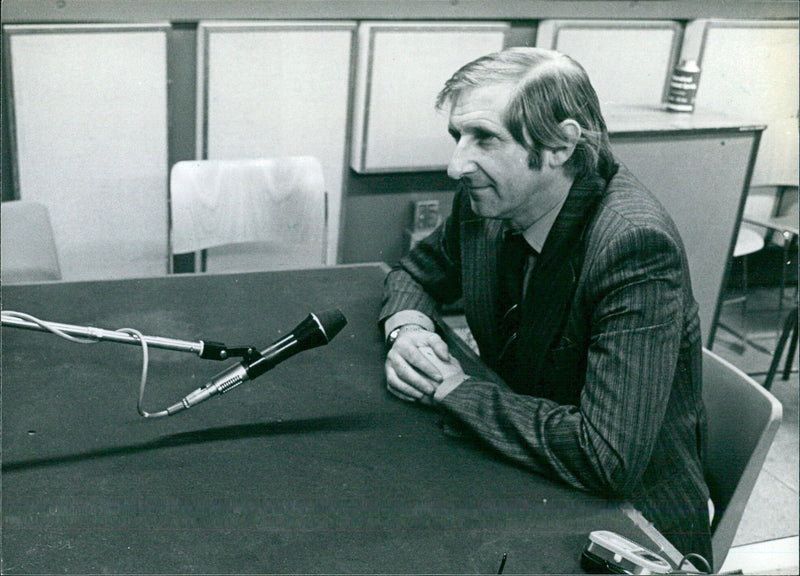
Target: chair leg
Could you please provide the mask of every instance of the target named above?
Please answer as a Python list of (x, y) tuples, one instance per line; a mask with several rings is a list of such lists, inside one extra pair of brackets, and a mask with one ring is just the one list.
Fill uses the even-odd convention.
[[(797, 236), (788, 232), (783, 232), (783, 249), (782, 264), (780, 288), (780, 293), (779, 310), (783, 309), (786, 285), (787, 285), (787, 278), (790, 266), (792, 264), (790, 255)], [(798, 287), (796, 284), (796, 296)]]
[(789, 239), (784, 231), (783, 238), (782, 263), (781, 269), (780, 290), (779, 311), (783, 310), (785, 288), (786, 284), (787, 270), (787, 264), (789, 245)]
[[(731, 306), (742, 303), (739, 307), (742, 319), (742, 327), (746, 329), (746, 298), (747, 272), (746, 267), (747, 259), (746, 255), (733, 258), (742, 258), (742, 276), (741, 280), (742, 286), (742, 295), (727, 299), (721, 304)], [(744, 353), (747, 343), (747, 337), (746, 330), (737, 330), (723, 322), (721, 318), (717, 321), (717, 327), (724, 329), (739, 340), (738, 345), (739, 353)], [(728, 289), (731, 289), (731, 285), (729, 282)], [(735, 344), (729, 344), (732, 346)]]
[[(742, 300), (742, 309), (743, 317), (746, 313), (747, 307), (748, 274), (748, 259), (746, 254), (742, 258), (742, 289), (743, 293)], [(742, 319), (746, 321), (746, 317)]]
[(798, 343), (798, 324), (797, 309), (792, 313), (793, 321), (793, 325), (791, 341), (787, 354), (786, 362), (782, 376), (783, 380), (787, 380), (789, 377), (791, 372), (795, 354)]
[[(796, 307), (789, 315), (786, 320), (773, 355), (772, 361), (763, 385), (766, 390), (770, 389), (788, 339), (791, 334), (794, 347), (797, 341), (798, 311)], [(789, 353), (792, 360), (794, 355), (792, 349)]]
[(747, 317), (748, 282), (748, 257), (746, 254), (742, 256), (742, 293), (741, 302), (742, 332), (740, 336), (742, 349), (746, 349), (748, 344)]

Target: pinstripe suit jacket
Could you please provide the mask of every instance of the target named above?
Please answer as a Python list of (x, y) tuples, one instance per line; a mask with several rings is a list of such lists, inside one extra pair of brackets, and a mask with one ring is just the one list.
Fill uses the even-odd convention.
[(711, 559), (707, 489), (701, 469), (705, 440), (705, 415), (701, 394), (701, 342), (697, 304), (693, 297), (685, 251), (677, 230), (661, 205), (624, 167), (613, 168), (609, 180), (597, 176), (575, 182), (538, 258), (522, 309), (518, 340), (519, 360), (513, 367), (498, 366), (499, 347), (497, 262), (505, 224), (477, 217), (471, 210), (467, 193), (456, 193), (451, 218), (412, 251), (386, 278), (381, 320), (402, 309), (416, 309), (435, 317), (437, 304), (463, 298), (467, 320), (484, 360), (504, 375), (506, 385), (469, 378), (442, 400), (440, 407), (498, 453), (522, 465), (585, 490), (632, 502), (682, 553), (695, 552)]

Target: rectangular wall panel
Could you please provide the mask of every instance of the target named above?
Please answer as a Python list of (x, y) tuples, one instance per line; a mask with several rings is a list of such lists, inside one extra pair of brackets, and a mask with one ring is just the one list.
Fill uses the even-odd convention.
[(681, 41), (681, 26), (675, 21), (622, 20), (543, 20), (537, 28), (536, 46), (555, 49), (574, 58), (585, 68), (602, 104), (644, 104), (658, 106), (664, 99), (668, 82)]
[(264, 158), (287, 156), (315, 156), (322, 162), (329, 200), (328, 263), (336, 263), (341, 212), (350, 81), (351, 55), (355, 23), (334, 21), (327, 23), (299, 22), (201, 22), (198, 33), (198, 130), (197, 157), (205, 159)]
[(758, 21), (698, 20), (687, 25), (681, 58), (696, 59), (701, 69), (695, 109), (705, 109), (752, 117), (766, 124), (753, 177), (753, 185), (798, 185), (798, 156), (800, 152), (798, 130), (798, 119), (800, 51), (797, 21)]
[(167, 272), (167, 25), (62, 25), (54, 26), (5, 26), (9, 48), (16, 184), (20, 199), (44, 202), (51, 214), (63, 278), (72, 280), (160, 275)]
[(440, 170), (448, 165), (454, 146), (447, 130), (447, 113), (435, 110), (436, 97), (446, 81), (458, 68), (480, 56), (502, 49), (508, 28), (506, 24), (396, 22), (392, 23), (362, 23), (359, 28), (359, 47), (351, 165), (358, 173)]

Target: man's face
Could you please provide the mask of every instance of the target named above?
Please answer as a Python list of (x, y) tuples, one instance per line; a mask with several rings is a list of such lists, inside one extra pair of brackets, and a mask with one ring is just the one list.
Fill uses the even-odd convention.
[(557, 185), (563, 177), (563, 170), (552, 166), (550, 150), (542, 150), (542, 169), (532, 169), (528, 163), (529, 151), (514, 139), (503, 123), (502, 117), (512, 91), (513, 86), (500, 84), (462, 90), (451, 106), (449, 119), (449, 131), (456, 141), (456, 147), (448, 167), (448, 176), (462, 180), (469, 192), (472, 210), (481, 217), (509, 220), (514, 229), (525, 229), (559, 202), (568, 191)]

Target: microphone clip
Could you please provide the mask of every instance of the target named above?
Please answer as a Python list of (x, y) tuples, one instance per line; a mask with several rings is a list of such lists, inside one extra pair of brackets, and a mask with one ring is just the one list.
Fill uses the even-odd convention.
[(240, 358), (249, 363), (261, 358), (261, 354), (254, 346), (249, 346), (227, 347), (224, 343), (209, 341), (202, 341), (203, 348), (199, 355), (200, 358), (222, 361), (232, 358)]

